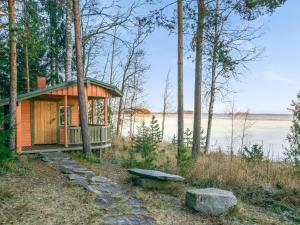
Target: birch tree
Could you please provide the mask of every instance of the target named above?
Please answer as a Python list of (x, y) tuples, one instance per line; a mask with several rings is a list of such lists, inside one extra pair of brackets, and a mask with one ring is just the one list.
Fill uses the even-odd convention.
[(170, 74), (170, 70), (167, 74), (165, 81), (165, 83), (163, 95), (163, 106), (162, 117), (163, 115), (162, 122), (161, 139), (163, 140), (165, 128), (165, 124), (166, 114), (170, 109), (171, 105), (171, 89)]
[[(147, 70), (147, 65), (146, 67), (141, 65), (138, 69), (135, 65), (137, 58), (143, 58), (144, 56), (144, 51), (141, 47), (142, 45), (149, 33), (147, 29), (145, 32), (142, 21), (138, 21), (138, 29), (136, 34), (132, 43), (128, 45), (128, 51), (125, 62), (122, 66), (122, 77), (120, 87), (121, 93), (125, 93), (128, 80), (132, 77), (137, 73), (143, 72)], [(119, 98), (118, 112), (117, 117), (116, 131), (116, 135), (120, 135), (122, 119), (122, 115), (124, 104), (124, 95)]]
[(73, 50), (71, 29), (72, 13), (72, 5), (71, 0), (66, 0), (66, 49), (65, 68), (65, 82), (69, 81), (70, 77), (71, 79), (72, 69), (72, 54)]

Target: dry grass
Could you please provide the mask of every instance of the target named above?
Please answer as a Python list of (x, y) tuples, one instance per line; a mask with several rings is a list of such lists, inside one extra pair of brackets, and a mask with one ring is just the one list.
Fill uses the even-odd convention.
[(241, 157), (236, 156), (231, 158), (232, 157), (219, 153), (213, 153), (206, 155), (202, 155), (192, 168), (186, 175), (188, 178), (202, 180), (212, 180), (225, 185), (237, 185), (243, 188), (251, 186), (262, 186), (269, 185), (287, 190), (297, 190), (300, 194), (300, 180), (294, 168), (286, 164), (278, 162), (263, 161), (261, 162), (247, 162)]
[(251, 206), (243, 202), (239, 202), (237, 212), (231, 214), (226, 216), (216, 217), (205, 216), (188, 209), (185, 205), (185, 191), (191, 187), (187, 184), (182, 184), (175, 190), (166, 190), (162, 191), (143, 189), (135, 186), (128, 182), (128, 172), (118, 164), (113, 164), (109, 163), (110, 156), (115, 154), (107, 152), (102, 156), (105, 160), (101, 163), (93, 163), (85, 159), (78, 157), (78, 155), (70, 155), (76, 160), (88, 168), (94, 171), (98, 174), (106, 176), (122, 185), (137, 198), (143, 201), (143, 203), (149, 211), (149, 216), (155, 217), (157, 224), (172, 225), (179, 225), (183, 224), (198, 225), (202, 224), (213, 225), (222, 224), (226, 225), (257, 224), (289, 224), (280, 221), (280, 216), (269, 215), (267, 211), (259, 207)]
[[(268, 160), (264, 160), (260, 162), (248, 162), (240, 156), (231, 156), (218, 152), (202, 155), (199, 158), (189, 169), (181, 170), (176, 165), (176, 159), (177, 151), (176, 146), (168, 143), (162, 143), (157, 152), (156, 165), (159, 169), (169, 172), (183, 175), (191, 185), (201, 187), (217, 187), (234, 191), (242, 200), (246, 200), (256, 204), (265, 205), (265, 200), (270, 201), (269, 197), (265, 195), (263, 188), (267, 186), (283, 190), (283, 195), (276, 196), (276, 204), (280, 202), (299, 209), (300, 207), (300, 172), (288, 164), (281, 162), (273, 162)], [(115, 145), (114, 155), (122, 159), (127, 157), (129, 147), (125, 140), (116, 140)], [(271, 201), (275, 200), (272, 197)]]
[[(270, 185), (274, 187), (278, 187), (288, 191), (294, 191), (300, 193), (300, 174), (298, 169), (297, 171), (294, 167), (282, 162), (274, 162), (267, 160), (260, 162), (248, 162), (240, 156), (235, 156), (231, 157), (220, 152), (216, 152), (204, 155), (201, 155), (195, 164), (183, 174), (187, 178), (192, 179), (212, 181), (228, 186), (237, 186), (244, 188), (251, 186), (261, 186)], [(162, 143), (157, 153), (156, 161), (155, 162), (158, 167), (162, 168), (167, 166), (166, 170), (176, 173), (180, 173), (176, 165), (177, 148), (173, 145), (168, 143)], [(112, 155), (117, 158), (122, 159), (127, 157), (130, 146), (127, 139), (116, 139), (114, 143), (115, 150), (108, 154), (104, 154), (104, 158), (108, 158)]]
[(107, 212), (99, 208), (94, 201), (95, 196), (90, 193), (86, 192), (80, 188), (66, 180), (57, 170), (38, 160), (31, 159), (23, 156), (21, 159), (12, 166), (12, 170), (3, 176), (0, 176), (0, 224), (38, 224), (36, 225), (45, 224), (99, 224), (103, 217)]

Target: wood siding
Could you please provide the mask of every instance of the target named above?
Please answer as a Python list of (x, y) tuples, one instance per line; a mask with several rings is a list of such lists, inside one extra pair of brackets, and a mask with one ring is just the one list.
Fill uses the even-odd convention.
[(22, 124), (21, 128), (22, 128), (22, 147), (31, 146), (31, 117), (30, 100), (25, 100), (23, 101), (22, 102), (21, 108), (22, 120)]
[[(86, 92), (88, 97), (97, 97), (110, 98), (113, 96), (107, 90), (101, 87), (91, 84), (86, 86)], [(47, 94), (49, 95), (64, 96), (62, 95), (74, 96), (78, 96), (77, 86), (75, 85), (62, 89), (51, 91)]]

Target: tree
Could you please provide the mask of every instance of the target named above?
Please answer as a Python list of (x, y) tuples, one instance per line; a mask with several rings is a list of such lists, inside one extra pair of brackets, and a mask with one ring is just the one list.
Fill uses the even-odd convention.
[(72, 50), (73, 52), (72, 43), (71, 25), (72, 15), (72, 7), (71, 0), (66, 0), (66, 50), (65, 69), (65, 82), (69, 81), (70, 77), (71, 79), (72, 69)]
[(27, 18), (27, 7), (26, 0), (23, 0), (23, 6), (24, 24), (24, 32), (23, 36), (24, 40), (24, 56), (25, 66), (24, 71), (25, 69), (26, 84), (27, 88), (27, 92), (30, 92), (30, 79), (29, 64), (28, 41), (28, 22), (29, 22)]
[(80, 122), (82, 134), (83, 148), (86, 153), (90, 154), (91, 152), (91, 148), (89, 134), (89, 130), (87, 116), (86, 100), (86, 96), (84, 82), (84, 81), (82, 54), (81, 34), (80, 27), (79, 2), (79, 0), (73, 0), (73, 4), (74, 26), (75, 42), (76, 58), (77, 80), (78, 96), (79, 100), (79, 104)]
[(177, 134), (178, 138), (178, 157), (177, 161), (178, 163), (181, 158), (184, 147), (184, 116), (183, 95), (183, 5), (182, 0), (177, 0), (177, 4), (178, 30), (178, 66), (177, 70), (178, 74), (178, 100), (178, 107), (177, 111), (178, 119), (178, 130)]
[(289, 147), (286, 148), (286, 152), (285, 153), (287, 160), (291, 161), (296, 167), (300, 167), (300, 92), (299, 92), (295, 101), (292, 101), (291, 108), (289, 109), (292, 113), (293, 114), (293, 118), (292, 125), (290, 129), (290, 133), (287, 135), (287, 139), (289, 143)]
[(203, 63), (202, 59), (203, 51), (203, 36), (204, 30), (205, 8), (205, 4), (204, 0), (197, 0), (198, 13), (197, 14), (197, 29), (195, 37), (196, 52), (195, 65), (195, 81), (194, 104), (194, 113), (193, 136), (192, 157), (194, 161), (198, 158), (201, 148), (201, 107), (202, 99), (201, 95), (202, 75), (202, 69)]
[(171, 99), (171, 89), (170, 76), (170, 71), (169, 71), (166, 77), (164, 90), (163, 95), (163, 110), (162, 115), (163, 113), (162, 124), (162, 140), (164, 136), (164, 132), (165, 124), (166, 114), (170, 108), (171, 104), (170, 97)]
[[(17, 93), (17, 63), (16, 42), (16, 37), (15, 16), (15, 5), (14, 0), (10, 0), (8, 1), (9, 11), (9, 41), (10, 45), (9, 49), (10, 57), (9, 55), (10, 69), (10, 93), (9, 100), (10, 124), (10, 128), (15, 130), (16, 122), (16, 115)], [(9, 146), (11, 149), (15, 149), (15, 145), (16, 139), (15, 131), (13, 130), (10, 139)]]
[[(285, 1), (278, 0), (245, 1), (225, 1), (215, 0), (208, 4), (209, 9), (207, 14), (206, 33), (205, 37), (206, 41), (206, 55), (210, 75), (208, 88), (209, 103), (207, 131), (205, 153), (209, 150), (215, 101), (218, 94), (221, 94), (223, 98), (230, 90), (229, 84), (232, 79), (237, 79), (243, 70), (247, 67), (247, 63), (258, 58), (261, 52), (254, 44), (254, 40), (260, 37), (260, 27), (256, 28), (250, 26), (252, 20), (256, 19), (257, 17), (266, 13), (271, 13)], [(236, 12), (238, 12), (245, 21), (235, 26), (232, 21), (236, 20)]]
[[(141, 47), (142, 45), (149, 33), (149, 30), (145, 29), (145, 25), (143, 20), (138, 20), (137, 23), (137, 31), (135, 35), (134, 39), (132, 43), (128, 44), (128, 51), (125, 64), (122, 65), (122, 72), (121, 87), (120, 89), (122, 93), (128, 92), (127, 91), (127, 84), (130, 78), (131, 79), (135, 74), (139, 73), (143, 73), (149, 69), (149, 66), (146, 66), (140, 63), (143, 60), (144, 56), (144, 51)], [(119, 100), (117, 119), (116, 131), (116, 135), (120, 135), (122, 119), (122, 114), (124, 106), (124, 96), (121, 96)], [(138, 64), (136, 63), (139, 62)]]

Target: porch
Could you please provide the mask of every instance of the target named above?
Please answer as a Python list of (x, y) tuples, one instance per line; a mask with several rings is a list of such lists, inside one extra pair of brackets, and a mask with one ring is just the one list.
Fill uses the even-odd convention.
[[(68, 126), (68, 147), (63, 144), (39, 144), (31, 146), (25, 147), (23, 147), (22, 152), (22, 154), (42, 153), (49, 152), (66, 151), (83, 150), (82, 145), (81, 127), (74, 126), (70, 126), (69, 128)], [(91, 125), (93, 126), (89, 126), (89, 132), (90, 136), (91, 148), (93, 150), (102, 149), (106, 148), (111, 147), (111, 126), (103, 126)]]

